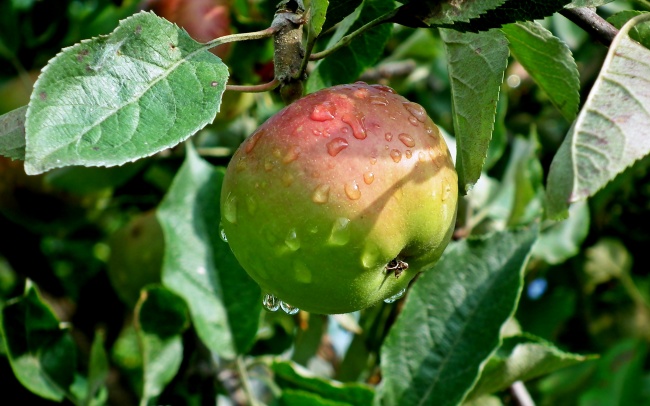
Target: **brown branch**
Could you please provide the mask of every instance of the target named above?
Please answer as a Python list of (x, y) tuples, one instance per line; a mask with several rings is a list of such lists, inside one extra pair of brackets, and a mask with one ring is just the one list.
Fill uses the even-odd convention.
[(267, 83), (256, 85), (227, 85), (225, 90), (230, 91), (248, 92), (257, 93), (273, 90), (280, 85), (280, 81), (276, 78), (271, 81)]
[(597, 14), (596, 12), (589, 8), (585, 7), (581, 8), (564, 9), (559, 13), (577, 25), (595, 38), (603, 44), (609, 47), (611, 44), (614, 38), (618, 33), (618, 29)]

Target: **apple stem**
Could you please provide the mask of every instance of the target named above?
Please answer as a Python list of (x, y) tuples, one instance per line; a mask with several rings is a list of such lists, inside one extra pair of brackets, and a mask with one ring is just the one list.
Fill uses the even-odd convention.
[(280, 85), (280, 81), (276, 78), (269, 82), (264, 84), (254, 85), (227, 85), (225, 90), (230, 91), (247, 92), (258, 93), (273, 90)]

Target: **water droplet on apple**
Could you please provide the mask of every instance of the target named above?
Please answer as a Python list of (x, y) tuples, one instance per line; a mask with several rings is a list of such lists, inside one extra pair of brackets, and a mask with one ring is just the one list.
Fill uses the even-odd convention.
[(343, 150), (349, 146), (348, 142), (345, 138), (337, 137), (326, 144), (327, 150), (329, 154), (333, 157), (337, 155)]
[(312, 273), (305, 264), (299, 261), (295, 261), (294, 263), (295, 279), (300, 282), (306, 284), (311, 283), (312, 279)]
[(264, 297), (262, 302), (265, 309), (269, 311), (273, 312), (277, 311), (280, 307), (281, 302), (278, 298), (271, 294), (266, 294)]
[(300, 247), (300, 240), (299, 240), (295, 229), (292, 229), (287, 235), (285, 239), (285, 245), (292, 251), (297, 251)]
[(385, 299), (384, 300), (385, 303), (393, 303), (403, 297), (406, 291), (406, 289), (402, 289), (397, 293)]
[(316, 203), (325, 203), (329, 200), (330, 186), (327, 184), (322, 184), (318, 186), (317, 186), (313, 193), (312, 197), (312, 201)]
[(392, 93), (394, 94), (395, 92), (393, 89), (387, 86), (379, 84), (371, 84), (373, 85), (369, 85), (374, 88), (385, 92)]
[(421, 162), (425, 162), (427, 159), (426, 153), (424, 151), (420, 151), (418, 154), (418, 160)]
[(312, 132), (315, 136), (323, 136), (323, 132), (317, 129), (313, 129)]
[(282, 153), (280, 149), (281, 148), (275, 147), (272, 151), (273, 156), (277, 157), (275, 158), (280, 158), (282, 154)]
[(224, 206), (224, 215), (225, 219), (231, 223), (236, 223), (237, 219), (237, 200), (236, 196), (229, 194), (226, 199)]
[(363, 116), (353, 116), (349, 114), (344, 114), (341, 119), (345, 123), (349, 125), (352, 130), (354, 137), (361, 140), (365, 139), (367, 137), (366, 130), (363, 123)]
[(395, 163), (399, 163), (401, 159), (401, 153), (399, 150), (395, 149), (393, 149), (392, 151), (391, 149), (390, 155), (393, 160)]
[(280, 301), (280, 306), (284, 312), (288, 314), (289, 315), (294, 315), (299, 312), (300, 309), (289, 304), (283, 301)]
[(291, 173), (287, 172), (288, 173), (284, 173), (282, 177), (282, 181), (284, 185), (284, 186), (288, 187), (289, 186), (293, 183), (294, 179), (294, 177)]
[(371, 165), (375, 165), (377, 162), (377, 158), (375, 157), (371, 157), (370, 160)]
[(344, 189), (345, 193), (349, 199), (354, 200), (358, 200), (361, 196), (361, 192), (357, 183), (353, 179), (353, 181), (345, 184)]
[(238, 160), (236, 166), (236, 168), (237, 172), (241, 172), (246, 169), (247, 164), (246, 163), (245, 158), (246, 158), (245, 156), (241, 156)]
[(274, 166), (274, 161), (272, 157), (268, 156), (267, 156), (264, 163), (264, 168), (267, 172), (272, 170)]
[(408, 120), (413, 126), (417, 126), (419, 125), (419, 121), (414, 117), (409, 115)]
[(341, 217), (336, 219), (332, 227), (328, 241), (330, 244), (335, 245), (341, 246), (347, 244), (350, 238), (350, 231), (349, 227), (350, 219)]
[(282, 162), (285, 164), (287, 164), (296, 160), (299, 156), (301, 151), (300, 147), (294, 146), (289, 149), (289, 150), (285, 155)]
[(392, 141), (393, 137), (392, 133), (388, 132), (385, 134), (385, 138), (387, 142), (388, 142)]
[(373, 95), (369, 98), (370, 100), (372, 105), (377, 105), (384, 106), (388, 105), (388, 102), (386, 98), (382, 95)]
[(445, 179), (442, 183), (442, 196), (441, 200), (444, 201), (448, 199), (451, 193), (451, 186), (449, 182)]
[(377, 267), (378, 263), (379, 255), (380, 254), (379, 249), (374, 243), (367, 243), (363, 251), (361, 258), (361, 262), (363, 266), (367, 269), (371, 269)]
[(322, 122), (334, 119), (334, 117), (336, 110), (335, 106), (328, 102), (324, 102), (323, 104), (315, 105), (310, 115), (310, 118), (315, 121)]
[(409, 135), (405, 133), (402, 133), (398, 135), (399, 140), (407, 147), (414, 147), (415, 145), (415, 141), (412, 136)]
[(370, 185), (374, 180), (374, 174), (371, 172), (365, 172), (363, 176), (364, 182), (368, 185)]
[(368, 97), (369, 93), (369, 91), (365, 88), (362, 88), (355, 90), (353, 94), (356, 97), (360, 99), (364, 99)]
[(249, 195), (248, 197), (247, 195), (246, 202), (248, 211), (250, 214), (254, 214), (257, 208), (257, 203), (253, 196)]
[(426, 121), (427, 115), (425, 109), (420, 105), (416, 103), (410, 102), (405, 102), (407, 103), (403, 103), (403, 104), (406, 109), (414, 118), (423, 123)]
[(412, 153), (411, 150), (406, 150), (405, 153), (406, 158), (409, 159), (412, 157)]
[(221, 223), (220, 224), (219, 226), (220, 230), (220, 237), (222, 241), (228, 243), (228, 239), (224, 228), (223, 227)]
[(248, 153), (252, 152), (254, 148), (257, 144), (259, 140), (263, 135), (265, 133), (264, 129), (256, 132), (248, 138), (245, 147), (245, 152)]

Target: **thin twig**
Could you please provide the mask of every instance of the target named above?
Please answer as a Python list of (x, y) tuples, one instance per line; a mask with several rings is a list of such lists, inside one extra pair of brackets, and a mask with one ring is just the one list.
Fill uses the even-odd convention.
[(236, 358), (236, 366), (237, 370), (243, 390), (246, 396), (250, 406), (258, 406), (260, 404), (254, 394), (250, 384), (245, 363), (241, 355)]
[(231, 91), (248, 92), (257, 93), (269, 91), (274, 89), (278, 87), (280, 83), (278, 79), (274, 78), (273, 80), (267, 83), (258, 85), (226, 85), (226, 90)]
[(531, 396), (526, 387), (522, 381), (515, 381), (510, 387), (510, 392), (518, 406), (536, 406)]
[(268, 28), (260, 31), (251, 32), (247, 33), (243, 33), (228, 35), (220, 37), (203, 44), (203, 48), (210, 49), (223, 44), (233, 42), (249, 40), (261, 39), (270, 37), (274, 35), (278, 28), (272, 27)]
[(564, 9), (559, 13), (596, 38), (600, 42), (609, 47), (613, 41), (614, 37), (618, 34), (618, 30), (611, 24), (597, 14), (596, 12), (589, 8), (585, 7), (581, 8)]

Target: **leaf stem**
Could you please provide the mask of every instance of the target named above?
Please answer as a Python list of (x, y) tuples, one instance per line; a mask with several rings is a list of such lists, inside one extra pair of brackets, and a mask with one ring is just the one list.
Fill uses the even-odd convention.
[(264, 84), (254, 85), (226, 85), (226, 90), (232, 91), (247, 92), (257, 93), (262, 92), (273, 90), (280, 85), (280, 81), (276, 78), (269, 82)]
[(559, 13), (577, 25), (588, 33), (592, 35), (599, 41), (606, 46), (610, 46), (614, 38), (618, 33), (617, 29), (591, 9), (587, 7), (568, 9), (562, 9)]
[(203, 49), (210, 49), (226, 43), (242, 41), (259, 39), (268, 38), (274, 35), (278, 28), (273, 27), (269, 27), (269, 28), (259, 31), (244, 33), (233, 34), (220, 37), (212, 40), (203, 44)]
[(251, 406), (259, 406), (260, 404), (256, 398), (251, 388), (245, 363), (244, 364), (243, 356), (239, 355), (236, 359), (236, 366), (237, 370), (242, 386), (242, 388), (248, 400), (248, 404)]
[(511, 393), (516, 402), (519, 406), (536, 406), (531, 396), (526, 387), (522, 381), (516, 381), (511, 385), (510, 390)]
[(389, 22), (390, 19), (396, 15), (398, 9), (395, 9), (369, 22), (353, 32), (341, 38), (335, 45), (330, 48), (320, 52), (312, 54), (308, 57), (310, 61), (320, 60), (328, 56), (349, 44), (354, 38), (368, 30), (378, 25)]

